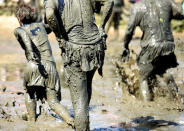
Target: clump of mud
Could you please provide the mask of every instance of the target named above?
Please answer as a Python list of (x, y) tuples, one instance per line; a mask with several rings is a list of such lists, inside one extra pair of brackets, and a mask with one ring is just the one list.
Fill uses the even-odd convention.
[[(128, 61), (124, 63), (123, 62), (119, 60), (114, 62), (114, 63), (116, 67), (116, 73), (118, 76), (120, 81), (119, 82), (122, 88), (123, 94), (126, 98), (127, 95), (131, 95), (139, 99), (139, 80), (140, 78), (139, 73), (139, 69), (136, 63), (136, 58), (137, 54), (132, 50), (131, 51), (129, 61)], [(181, 102), (181, 98), (178, 93), (178, 88), (176, 84), (175, 83), (173, 84), (172, 85), (171, 80), (165, 81), (165, 78), (158, 76), (156, 76), (156, 77), (149, 81), (150, 89), (154, 98), (154, 100), (161, 97), (165, 98), (169, 100), (177, 101)]]
[(125, 63), (124, 63), (120, 61), (119, 60), (114, 62), (114, 63), (116, 67), (116, 73), (120, 79), (120, 81), (119, 81), (121, 86), (123, 90), (123, 94), (126, 95), (128, 94), (133, 95), (137, 97), (139, 96), (138, 92), (139, 86), (139, 69), (137, 65), (136, 64), (136, 54), (132, 51), (130, 55), (129, 61)]

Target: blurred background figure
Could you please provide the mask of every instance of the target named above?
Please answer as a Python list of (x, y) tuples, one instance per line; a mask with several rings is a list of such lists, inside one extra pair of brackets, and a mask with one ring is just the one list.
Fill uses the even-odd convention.
[(114, 32), (114, 36), (115, 34), (114, 40), (117, 40), (119, 36), (119, 29), (120, 21), (122, 20), (122, 16), (121, 18), (123, 11), (122, 9), (124, 5), (124, 0), (114, 0), (114, 5), (112, 14), (106, 29), (107, 34), (109, 30), (111, 25), (113, 24)]
[(130, 52), (129, 51), (129, 44), (132, 39), (136, 26), (140, 27), (143, 33), (140, 44), (141, 48), (141, 52), (139, 54), (137, 58), (137, 64), (139, 68), (140, 80), (140, 84), (139, 88), (140, 92), (140, 98), (145, 101), (149, 101), (153, 100), (153, 92), (150, 87), (149, 81), (155, 79), (157, 75), (164, 78), (166, 83), (167, 83), (168, 87), (172, 88), (178, 92), (178, 88), (175, 82), (174, 78), (170, 72), (167, 72), (168, 69), (177, 67), (178, 65), (177, 59), (174, 53), (175, 47), (174, 38), (172, 34), (171, 23), (170, 24), (171, 19), (175, 19), (182, 20), (184, 17), (184, 13), (181, 4), (177, 4), (174, 0), (170, 0), (167, 2), (164, 0), (142, 0), (142, 1), (134, 5), (131, 10), (131, 14), (129, 20), (124, 39), (124, 47), (122, 57), (124, 61), (128, 60)]

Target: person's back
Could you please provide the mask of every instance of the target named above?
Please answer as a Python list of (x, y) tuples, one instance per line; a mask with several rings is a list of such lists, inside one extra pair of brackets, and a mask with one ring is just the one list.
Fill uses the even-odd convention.
[[(65, 40), (80, 45), (92, 45), (101, 40), (101, 38), (100, 33), (95, 21), (95, 15), (94, 17), (95, 7), (95, 0), (51, 0), (45, 0), (45, 4), (44, 4), (46, 9), (50, 8), (54, 8), (55, 11), (57, 15), (57, 19), (61, 19), (63, 25), (62, 25), (64, 29), (61, 33), (63, 36)], [(105, 2), (109, 3), (103, 8), (108, 8), (108, 6), (111, 6), (111, 2), (107, 2), (111, 0), (104, 1), (106, 0), (99, 0), (100, 4), (101, 2), (100, 6), (104, 4), (101, 3)], [(48, 12), (47, 14), (49, 15), (49, 11), (46, 12)], [(107, 11), (106, 13), (109, 15)], [(64, 33), (66, 34), (63, 35), (63, 32)], [(56, 11), (59, 10), (59, 12)], [(100, 23), (103, 24), (105, 23)]]
[[(143, 34), (141, 40), (141, 46), (144, 47), (148, 45), (159, 46), (162, 42), (162, 46), (164, 44), (174, 44), (174, 41), (171, 29), (170, 21), (174, 18), (178, 18), (181, 16), (182, 12), (182, 8), (178, 8), (180, 7), (172, 0), (141, 0), (141, 1), (137, 3), (133, 6), (131, 18), (130, 16), (130, 25), (138, 26), (140, 26), (140, 27), (143, 32)], [(127, 31), (127, 34), (131, 34), (133, 29), (132, 26), (128, 28), (130, 28), (130, 31)]]
[(59, 14), (62, 20), (64, 28), (67, 34), (67, 37), (69, 37), (64, 39), (68, 39), (68, 41), (78, 44), (93, 44), (101, 40), (101, 38), (99, 34), (98, 28), (95, 22), (95, 19), (93, 10), (92, 5), (90, 0), (70, 0), (64, 1), (64, 5), (62, 1), (63, 0), (60, 0), (59, 7), (60, 10), (62, 10), (62, 14)]
[(30, 24), (26, 24), (16, 29), (18, 31), (20, 30), (25, 31), (25, 32), (29, 37), (32, 43), (33, 51), (38, 56), (41, 61), (44, 60), (51, 61), (49, 62), (54, 62), (54, 59), (52, 53), (51, 47), (49, 42), (48, 39), (46, 28), (48, 28), (45, 24), (41, 23), (32, 23)]
[(82, 0), (72, 0), (70, 1), (65, 1), (65, 6), (63, 12), (63, 18), (62, 16), (63, 23), (68, 35), (68, 40), (71, 42), (78, 44), (94, 44), (100, 40), (101, 40), (101, 38), (99, 34), (98, 28), (95, 22), (95, 18), (93, 12), (92, 6), (90, 1)]

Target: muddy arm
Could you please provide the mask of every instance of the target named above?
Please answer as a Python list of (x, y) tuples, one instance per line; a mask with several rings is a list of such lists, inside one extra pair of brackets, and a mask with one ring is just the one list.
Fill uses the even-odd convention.
[(57, 18), (56, 13), (58, 11), (57, 7), (58, 3), (57, 0), (46, 0), (46, 2), (44, 3), (46, 15), (46, 20), (51, 29), (54, 33), (56, 37), (57, 40), (61, 39), (61, 34), (59, 22)]
[(59, 23), (56, 16), (54, 12), (54, 9), (50, 8), (47, 8), (46, 11), (46, 18), (49, 25), (51, 29), (54, 33), (57, 39), (60, 39), (61, 37), (61, 35)]
[(112, 12), (113, 7), (114, 3), (114, 1), (112, 0), (102, 0), (102, 2), (104, 6), (102, 17), (100, 25), (100, 28), (104, 29), (106, 24), (109, 19)]
[(141, 15), (137, 13), (137, 10), (140, 10), (135, 8), (137, 7), (135, 6), (134, 5), (131, 9), (131, 12), (129, 20), (128, 27), (127, 27), (124, 39), (124, 46), (121, 57), (122, 61), (125, 62), (129, 60), (130, 51), (129, 50), (129, 44), (132, 39), (134, 32), (134, 31), (137, 25), (138, 27), (139, 23), (140, 25)]
[(21, 46), (25, 51), (26, 57), (28, 61), (33, 60), (33, 61), (37, 61), (38, 59), (38, 58), (34, 52), (33, 51), (32, 42), (27, 34), (23, 29), (18, 28), (14, 30), (14, 34)]
[(138, 26), (140, 22), (140, 17), (138, 17), (137, 13), (136, 8), (133, 7), (131, 10), (131, 12), (128, 25), (126, 31), (124, 39), (124, 48), (128, 49), (128, 46), (133, 36), (135, 28), (137, 27), (135, 26)]

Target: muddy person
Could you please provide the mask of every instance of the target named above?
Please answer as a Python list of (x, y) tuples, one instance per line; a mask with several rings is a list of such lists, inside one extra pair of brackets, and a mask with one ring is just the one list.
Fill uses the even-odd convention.
[(122, 17), (123, 9), (122, 9), (124, 5), (124, 0), (114, 0), (114, 4), (113, 11), (111, 17), (109, 21), (109, 23), (107, 27), (106, 32), (108, 33), (109, 30), (111, 25), (113, 24), (115, 37), (114, 41), (115, 39), (116, 41), (119, 36), (119, 28), (120, 22), (122, 19)]
[(51, 47), (49, 42), (47, 33), (50, 33), (51, 31), (48, 25), (41, 23), (42, 22), (38, 23), (35, 22), (36, 18), (35, 16), (35, 12), (32, 8), (25, 4), (21, 4), (21, 5), (17, 7), (15, 14), (21, 26), (15, 29), (14, 33), (18, 41), (23, 49), (24, 49), (26, 58), (28, 62), (24, 73), (24, 86), (26, 91), (25, 98), (25, 102), (28, 113), (28, 120), (31, 121), (36, 121), (36, 100), (39, 99), (46, 99), (51, 109), (67, 123), (72, 126), (74, 125), (74, 121), (72, 117), (71, 117), (64, 106), (60, 104), (59, 100), (61, 99), (60, 86), (60, 82), (57, 70), (55, 61), (53, 57)]
[[(129, 48), (128, 46), (132, 38), (136, 26), (140, 27), (143, 33), (141, 40), (141, 51), (137, 58), (137, 64), (139, 68), (140, 78), (140, 95), (143, 100), (148, 101), (152, 100), (153, 98), (149, 84), (149, 79), (151, 79), (158, 75), (165, 78), (165, 81), (171, 84), (168, 86), (176, 86), (173, 77), (167, 72), (167, 69), (176, 67), (178, 65), (176, 57), (174, 53), (175, 46), (174, 44), (174, 40), (171, 29), (171, 19), (183, 19), (183, 13), (182, 6), (174, 2), (174, 0), (141, 0), (133, 6), (131, 10), (131, 14), (126, 32), (124, 39), (124, 48), (122, 53), (122, 57), (123, 61), (127, 60), (129, 56)], [(178, 87), (173, 87), (176, 88)]]
[[(97, 1), (93, 0), (60, 0), (45, 0), (44, 2), (46, 13), (46, 18), (48, 23), (55, 34), (57, 40), (62, 53), (62, 60), (64, 64), (64, 75), (67, 83), (69, 87), (73, 106), (74, 110), (75, 122), (75, 127), (76, 131), (89, 131), (89, 105), (92, 93), (92, 81), (95, 71), (98, 70), (99, 74), (102, 75), (102, 69), (104, 58), (105, 53), (104, 52), (106, 48), (105, 44), (106, 34), (104, 29), (112, 11), (113, 4), (112, 0)], [(94, 13), (100, 11), (102, 5), (104, 6), (101, 21), (99, 28), (96, 26), (95, 20)]]

